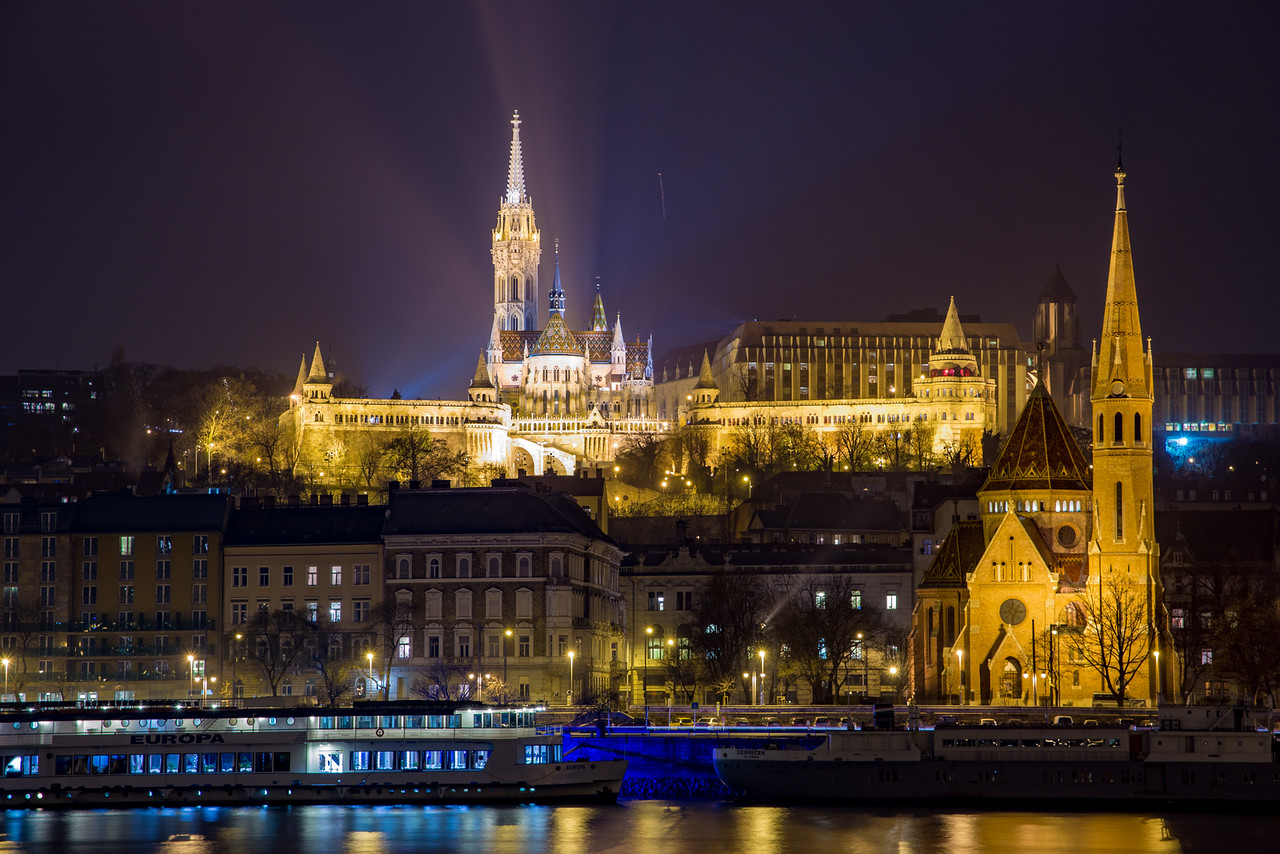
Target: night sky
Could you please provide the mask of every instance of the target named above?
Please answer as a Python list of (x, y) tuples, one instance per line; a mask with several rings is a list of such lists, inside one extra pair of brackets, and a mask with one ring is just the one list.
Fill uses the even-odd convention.
[(553, 271), (550, 246), (559, 237), (569, 326), (582, 329), (599, 275), (609, 318), (620, 310), (628, 340), (653, 335), (657, 353), (720, 335), (742, 319), (882, 320), (887, 314), (956, 300), (962, 312), (1015, 323), (1026, 340), (1038, 293), (1058, 261), (1080, 301), (1086, 341), (1099, 327), (1113, 215), (1117, 133), (1123, 130), (1128, 205), (1144, 330), (1162, 352), (1280, 352), (1274, 254), (1280, 217), (1277, 152), (1280, 70), (1275, 3), (461, 3), (8, 2), (0, 13), (0, 282), (0, 370), (104, 367), (118, 345), (129, 359), (198, 368), (227, 363), (293, 373), (318, 338), (343, 372), (368, 384), (373, 395), (462, 397), (491, 326), (490, 235), (505, 182), (511, 111), (520, 110), (527, 182), (543, 237), (542, 317)]

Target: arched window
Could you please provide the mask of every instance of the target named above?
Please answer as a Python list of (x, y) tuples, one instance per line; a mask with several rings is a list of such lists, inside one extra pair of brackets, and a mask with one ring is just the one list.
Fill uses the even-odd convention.
[(1123, 487), (1122, 482), (1118, 481), (1115, 484), (1115, 540), (1122, 541), (1124, 537), (1123, 522)]
[(1121, 413), (1117, 412), (1114, 417), (1114, 428), (1115, 432), (1114, 439), (1115, 443), (1123, 443), (1123, 416)]
[(501, 558), (495, 555), (488, 558), (488, 577), (494, 578), (501, 577)]
[(1104, 440), (1103, 415), (1099, 413), (1098, 417), (1096, 441), (1101, 444)]
[(437, 557), (431, 557), (428, 561), (428, 578), (439, 578), (440, 574), (441, 560)]
[(955, 638), (955, 610), (954, 606), (948, 606), (946, 618), (946, 643), (949, 645), (953, 643)]
[(1141, 413), (1135, 413), (1134, 418), (1134, 432), (1133, 441), (1139, 444), (1142, 440), (1142, 434)]
[(1004, 700), (1020, 700), (1022, 687), (1021, 672), (1019, 666), (1011, 659), (1006, 659), (1000, 677), (1000, 697)]

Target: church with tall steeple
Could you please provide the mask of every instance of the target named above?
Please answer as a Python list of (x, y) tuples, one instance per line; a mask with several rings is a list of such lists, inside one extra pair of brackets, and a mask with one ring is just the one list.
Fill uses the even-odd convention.
[(615, 434), (661, 433), (670, 428), (654, 414), (652, 337), (627, 343), (620, 314), (609, 327), (600, 285), (596, 283), (594, 304), (580, 331), (572, 328), (556, 243), (553, 284), (548, 294), (546, 322), (540, 326), (539, 270), (542, 257), (541, 235), (525, 181), (519, 112), (512, 115), (506, 189), (499, 201), (496, 225), (492, 230), (493, 308), (489, 336), (462, 400), (349, 399), (333, 397), (334, 382), (318, 343), (309, 365), (304, 357), (289, 409), (282, 420), (297, 432), (304, 457), (324, 462), (315, 468), (332, 472), (354, 467), (359, 434), (402, 431), (421, 427), (468, 454), (472, 462), (514, 473), (567, 473), (612, 461), (619, 445)]
[(1154, 541), (1151, 421), (1153, 404), (1151, 346), (1142, 339), (1124, 195), (1124, 169), (1118, 167), (1116, 212), (1101, 338), (1093, 351), (1092, 464), (1088, 462), (1041, 376), (978, 494), (979, 520), (957, 522), (938, 549), (918, 586), (910, 643), (912, 679), (917, 702), (1011, 705), (1091, 705), (1116, 700), (1150, 706), (1175, 687), (1159, 672), (1162, 617), (1158, 546)]

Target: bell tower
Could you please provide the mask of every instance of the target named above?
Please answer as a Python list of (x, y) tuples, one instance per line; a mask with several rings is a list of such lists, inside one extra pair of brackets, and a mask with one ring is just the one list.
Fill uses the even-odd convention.
[(1093, 504), (1094, 512), (1090, 562), (1103, 583), (1129, 588), (1145, 605), (1150, 634), (1146, 665), (1140, 672), (1148, 678), (1147, 687), (1135, 680), (1132, 696), (1141, 696), (1145, 687), (1153, 700), (1161, 682), (1155, 671), (1159, 658), (1150, 654), (1163, 647), (1159, 634), (1162, 593), (1153, 516), (1153, 373), (1150, 341), (1142, 338), (1130, 244), (1124, 188), (1126, 174), (1121, 163), (1116, 169), (1117, 203), (1101, 336), (1092, 353)]
[(521, 122), (517, 111), (513, 114), (507, 189), (500, 202), (497, 223), (492, 236), (492, 257), (494, 269), (494, 311), (501, 330), (532, 330), (537, 328), (538, 306), (538, 267), (540, 259), (540, 237), (531, 200), (526, 193), (519, 126)]

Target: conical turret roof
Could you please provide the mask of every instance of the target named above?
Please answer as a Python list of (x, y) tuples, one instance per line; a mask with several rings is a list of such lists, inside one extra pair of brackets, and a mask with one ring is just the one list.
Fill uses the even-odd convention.
[(941, 333), (937, 341), (936, 352), (941, 353), (969, 353), (970, 349), (959, 318), (954, 296), (952, 295)]
[(1091, 471), (1083, 453), (1042, 382), (1038, 382), (990, 472), (988, 479), (979, 492), (1034, 490), (1073, 490), (1088, 491), (1091, 487)]
[(1039, 296), (1039, 303), (1076, 303), (1077, 299), (1061, 270), (1060, 265), (1055, 263), (1054, 269)]
[(309, 373), (306, 379), (307, 382), (318, 382), (323, 383), (328, 382), (329, 378), (326, 370), (321, 348), (320, 343), (317, 341)]
[(469, 388), (474, 389), (494, 388), (493, 384), (489, 377), (484, 355), (482, 352), (478, 358), (478, 362), (474, 376)]
[(308, 371), (305, 353), (301, 357), (300, 368), (295, 383), (292, 394), (295, 395), (302, 395), (303, 387), (308, 377)]
[(698, 389), (718, 390), (718, 386), (715, 382), (712, 371), (708, 352), (704, 350), (703, 358), (698, 381), (693, 388)]

